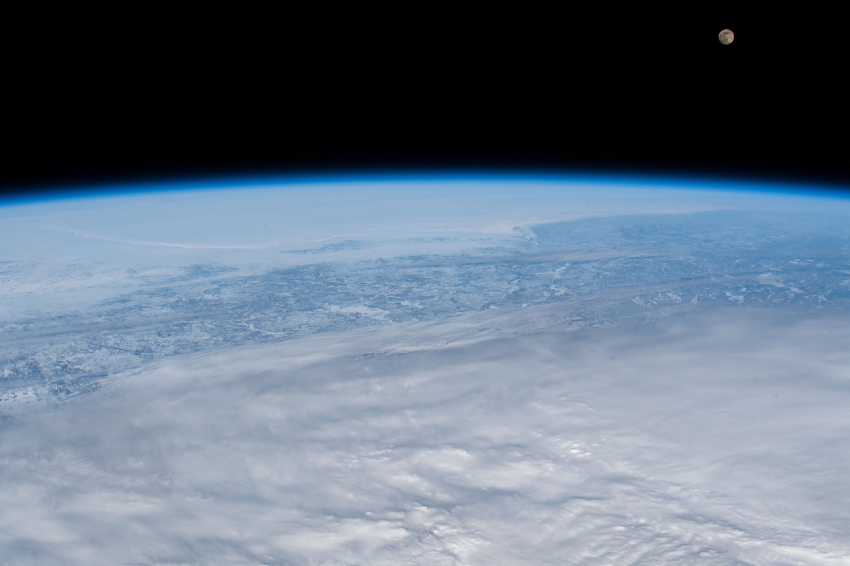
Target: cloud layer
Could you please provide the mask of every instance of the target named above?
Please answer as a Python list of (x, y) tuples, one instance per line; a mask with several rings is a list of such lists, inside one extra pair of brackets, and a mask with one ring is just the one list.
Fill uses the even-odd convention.
[(845, 564), (850, 560), (850, 434), (850, 327), (846, 316), (804, 315), (793, 311), (738, 308), (709, 313), (688, 307), (660, 323), (585, 329), (559, 324), (559, 304), (484, 312), (429, 323), (403, 324), (319, 335), (293, 341), (175, 358), (108, 380), (100, 391), (53, 408), (19, 406), (2, 425), (0, 444), (0, 562), (12, 564), (654, 564), (662, 563)]

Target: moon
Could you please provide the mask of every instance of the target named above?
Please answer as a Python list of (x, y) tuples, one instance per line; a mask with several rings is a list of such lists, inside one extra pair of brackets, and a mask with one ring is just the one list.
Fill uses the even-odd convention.
[(718, 38), (721, 44), (726, 45), (731, 44), (734, 40), (734, 33), (728, 29), (724, 29), (718, 34)]

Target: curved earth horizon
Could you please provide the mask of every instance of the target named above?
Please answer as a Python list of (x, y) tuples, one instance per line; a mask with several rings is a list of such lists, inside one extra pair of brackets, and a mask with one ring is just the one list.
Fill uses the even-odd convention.
[(470, 177), (234, 182), (232, 186), (151, 186), (151, 190), (0, 204), (0, 560), (5, 564), (848, 564), (850, 557), (850, 197), (766, 184), (530, 175), (526, 178)]

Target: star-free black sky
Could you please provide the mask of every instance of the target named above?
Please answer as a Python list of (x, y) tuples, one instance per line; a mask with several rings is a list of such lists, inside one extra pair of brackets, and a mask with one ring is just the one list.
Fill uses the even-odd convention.
[[(394, 10), (319, 5), (309, 9), (221, 7), (117, 7), (111, 4), (9, 12), (2, 23), (3, 98), (1, 186), (7, 191), (25, 191), (98, 182), (249, 173), (300, 173), (398, 169), (525, 169), (659, 172), (822, 180), (848, 185), (847, 139), (846, 36), (839, 31), (840, 14), (809, 9), (716, 2), (698, 8), (641, 3), (573, 6), (458, 9), (425, 5)], [(718, 43), (717, 32), (730, 27), (737, 37), (730, 47)]]

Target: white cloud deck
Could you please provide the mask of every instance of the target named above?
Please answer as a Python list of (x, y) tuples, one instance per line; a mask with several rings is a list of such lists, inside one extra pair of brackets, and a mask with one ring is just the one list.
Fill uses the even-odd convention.
[(0, 435), (0, 548), (4, 563), (153, 564), (333, 563), (408, 564), (652, 564), (696, 561), (705, 564), (846, 564), (850, 557), (850, 436), (850, 318), (749, 309), (680, 313), (636, 332), (630, 325), (586, 330), (556, 324), (558, 304), (525, 309), (479, 313), (442, 321), (325, 334), (287, 342), (166, 360), (144, 370), (111, 379), (101, 390), (53, 409), (23, 408)]

